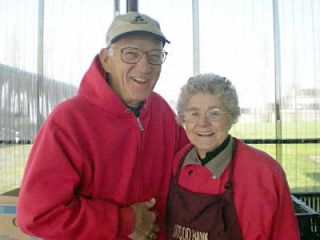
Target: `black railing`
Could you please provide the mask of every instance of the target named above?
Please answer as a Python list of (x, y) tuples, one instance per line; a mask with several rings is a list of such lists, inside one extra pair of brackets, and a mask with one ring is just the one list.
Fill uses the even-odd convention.
[(300, 200), (304, 202), (304, 204), (316, 211), (320, 213), (320, 192), (297, 192), (292, 194)]
[[(315, 144), (320, 143), (320, 138), (288, 138), (286, 139), (240, 139), (243, 141), (248, 144)], [(28, 139), (24, 139), (26, 140), (0, 140), (0, 144), (9, 144), (7, 145), (16, 144), (32, 144), (32, 140)]]
[(20, 144), (24, 145), (25, 144), (32, 144), (32, 141), (30, 140), (0, 140), (0, 145), (9, 145)]
[(320, 138), (288, 138), (286, 139), (242, 139), (245, 143), (252, 144), (315, 144), (320, 143)]
[[(320, 239), (320, 213), (306, 204), (305, 202), (297, 198), (295, 192), (292, 196), (292, 198), (297, 218), (299, 225), (301, 240), (313, 240)], [(314, 193), (314, 196), (320, 196), (320, 193)], [(309, 192), (308, 195), (310, 195)]]

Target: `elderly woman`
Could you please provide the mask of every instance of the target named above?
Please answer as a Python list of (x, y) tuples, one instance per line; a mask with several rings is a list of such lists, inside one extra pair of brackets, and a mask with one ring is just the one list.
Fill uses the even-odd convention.
[(257, 239), (262, 240), (272, 239), (283, 240), (292, 240), (299, 239), (299, 233), (290, 193), (283, 169), (271, 156), (246, 144), (230, 135), (229, 131), (240, 115), (240, 110), (236, 90), (228, 79), (212, 74), (205, 74), (193, 77), (182, 87), (177, 106), (179, 123), (184, 127), (191, 144), (181, 151), (176, 158), (175, 173), (170, 189), (168, 204), (167, 239), (191, 240), (196, 239), (202, 240), (207, 239), (253, 240)]

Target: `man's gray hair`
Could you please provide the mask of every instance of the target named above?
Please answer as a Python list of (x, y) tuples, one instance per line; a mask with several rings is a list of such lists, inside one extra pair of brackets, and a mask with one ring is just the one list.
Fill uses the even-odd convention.
[(229, 119), (231, 125), (237, 122), (240, 115), (240, 110), (237, 93), (235, 88), (232, 84), (231, 81), (224, 77), (211, 73), (207, 73), (205, 74), (201, 74), (191, 77), (187, 82), (182, 88), (178, 99), (177, 108), (177, 119), (180, 124), (184, 124), (183, 114), (186, 110), (188, 103), (192, 96), (199, 93), (206, 93), (212, 95), (216, 97), (221, 101)]

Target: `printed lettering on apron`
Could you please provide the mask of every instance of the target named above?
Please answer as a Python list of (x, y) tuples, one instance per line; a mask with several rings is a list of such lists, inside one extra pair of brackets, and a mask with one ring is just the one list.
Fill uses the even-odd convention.
[(174, 224), (173, 229), (174, 227), (172, 237), (176, 239), (183, 240), (208, 240), (208, 232), (204, 232), (198, 231), (189, 227), (182, 226), (177, 224)]

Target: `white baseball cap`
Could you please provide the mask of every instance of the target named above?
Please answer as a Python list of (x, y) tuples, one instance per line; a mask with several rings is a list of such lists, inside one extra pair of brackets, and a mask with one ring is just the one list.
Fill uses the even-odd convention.
[(106, 37), (106, 42), (107, 46), (118, 40), (118, 39), (131, 33), (137, 33), (141, 32), (150, 33), (160, 39), (163, 43), (163, 45), (166, 43), (170, 43), (161, 31), (159, 23), (155, 20), (148, 16), (137, 12), (127, 12), (129, 13), (116, 16), (110, 26), (107, 32)]

